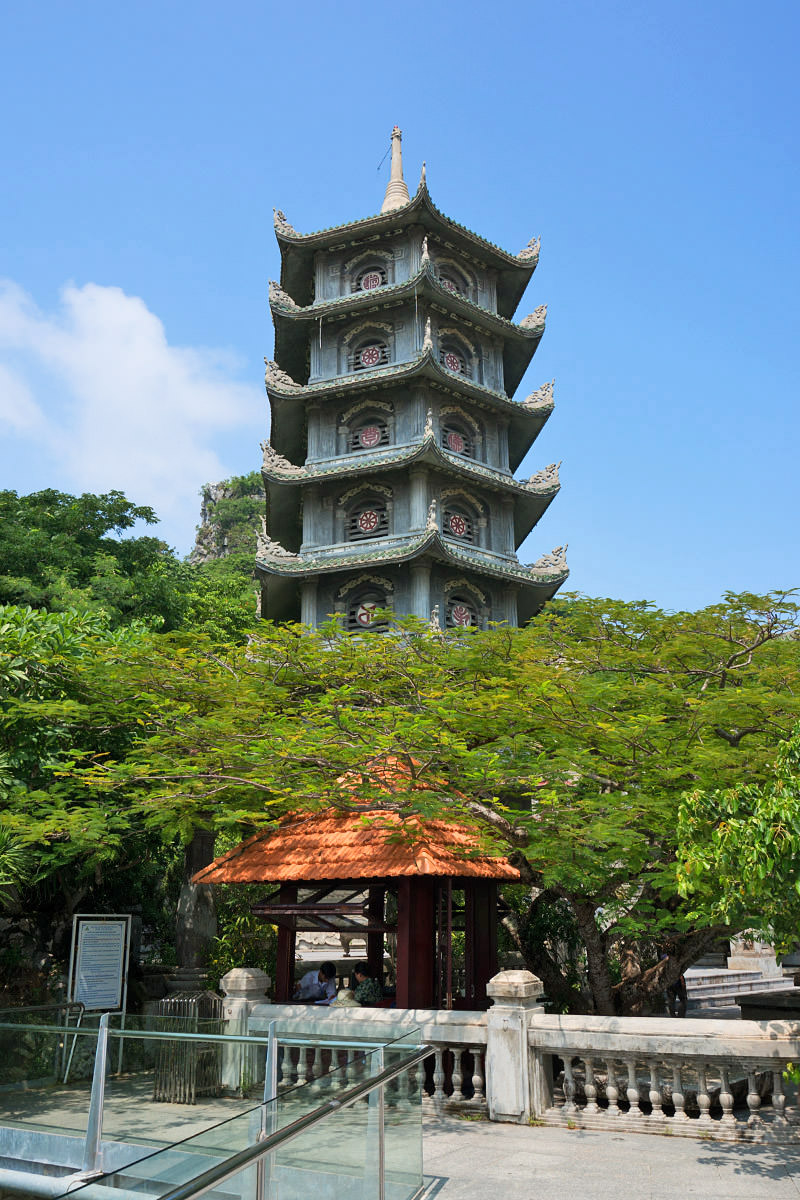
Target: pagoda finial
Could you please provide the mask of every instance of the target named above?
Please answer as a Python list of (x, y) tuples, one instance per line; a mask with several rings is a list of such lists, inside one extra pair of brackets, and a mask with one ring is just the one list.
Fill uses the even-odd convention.
[(407, 186), (403, 179), (402, 156), (402, 133), (398, 126), (394, 126), (391, 136), (391, 176), (386, 191), (381, 211), (383, 213), (402, 207), (410, 202), (410, 197)]

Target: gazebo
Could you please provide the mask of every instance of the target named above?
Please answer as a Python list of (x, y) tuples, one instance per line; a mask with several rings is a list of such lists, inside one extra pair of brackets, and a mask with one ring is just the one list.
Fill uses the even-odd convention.
[[(427, 1007), (479, 1009), (487, 1008), (486, 984), (497, 971), (497, 884), (519, 881), (519, 872), (504, 858), (486, 854), (475, 831), (453, 821), (401, 815), (397, 806), (371, 804), (286, 817), (276, 828), (254, 835), (194, 875), (194, 883), (262, 883), (276, 886), (252, 911), (278, 928), (277, 1002), (291, 1000), (295, 969), (295, 942), (298, 931), (321, 931), (365, 937), (371, 974), (381, 977), (385, 934), (396, 935), (396, 1005), (403, 1008)], [(453, 932), (464, 931), (464, 975), (456, 979), (453, 966)]]

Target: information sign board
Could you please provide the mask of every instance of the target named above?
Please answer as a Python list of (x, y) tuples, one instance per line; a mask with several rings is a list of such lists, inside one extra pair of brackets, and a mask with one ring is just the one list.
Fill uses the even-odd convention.
[(84, 1004), (87, 1011), (114, 1011), (124, 1007), (124, 997), (127, 968), (129, 918), (111, 919), (77, 919), (77, 930), (71, 1000)]

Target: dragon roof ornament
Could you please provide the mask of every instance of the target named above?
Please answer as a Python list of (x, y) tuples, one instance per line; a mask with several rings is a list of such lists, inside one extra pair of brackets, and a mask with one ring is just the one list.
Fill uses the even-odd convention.
[(422, 350), (423, 354), (428, 353), (432, 353), (433, 349), (433, 343), (431, 321), (430, 315), (426, 319), (424, 336)]
[(538, 236), (530, 239), (525, 248), (517, 254), (517, 258), (521, 261), (526, 263), (531, 263), (535, 266), (538, 263), (540, 251), (541, 240)]
[(423, 270), (428, 268), (430, 264), (430, 259), (427, 234), (425, 235), (422, 242), (420, 262), (420, 269)]
[(265, 358), (265, 380), (267, 387), (274, 384), (280, 388), (299, 391), (303, 390), (303, 385), (298, 383), (273, 360), (269, 360)]
[(260, 444), (263, 454), (263, 465), (265, 469), (285, 474), (301, 476), (306, 475), (306, 468), (293, 463), (275, 450), (268, 440)]
[(562, 459), (557, 463), (552, 463), (542, 470), (530, 476), (526, 485), (536, 490), (549, 490), (560, 487), (559, 476), (559, 469)]
[(275, 280), (269, 280), (269, 304), (281, 307), (297, 310), (301, 308), (281, 287)]
[(433, 420), (433, 412), (431, 408), (427, 409), (425, 425), (423, 432), (423, 439), (433, 438), (435, 435)]
[(262, 529), (257, 538), (257, 557), (267, 560), (299, 560), (297, 555), (285, 549), (281, 544), (270, 537), (266, 527), (266, 518), (262, 516), (261, 521)]
[(566, 553), (568, 546), (566, 543), (562, 546), (556, 547), (553, 551), (540, 557), (535, 563), (531, 564), (531, 570), (538, 571), (567, 571)]
[(276, 232), (288, 234), (297, 236), (297, 232), (288, 221), (283, 211), (279, 209), (273, 208), (273, 219)]
[(543, 329), (545, 324), (547, 312), (547, 304), (539, 306), (530, 314), (523, 318), (520, 324), (520, 328), (528, 330)]
[(554, 406), (554, 380), (545, 383), (539, 388), (530, 394), (522, 403), (522, 407), (532, 410), (551, 410)]

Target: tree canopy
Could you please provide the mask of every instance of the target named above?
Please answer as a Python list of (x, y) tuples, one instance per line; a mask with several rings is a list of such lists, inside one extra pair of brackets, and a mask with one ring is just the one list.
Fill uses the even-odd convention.
[[(747, 904), (725, 909), (723, 898), (736, 866), (716, 875), (702, 867), (711, 792), (751, 786), (769, 789), (776, 751), (800, 717), (799, 645), (785, 635), (797, 625), (798, 609), (791, 595), (734, 595), (698, 613), (665, 613), (649, 605), (571, 597), (544, 611), (525, 629), (441, 635), (416, 620), (393, 622), (389, 636), (347, 637), (335, 623), (318, 632), (260, 624), (242, 645), (222, 649), (208, 635), (180, 633), (102, 639), (72, 660), (69, 696), (13, 701), (4, 724), (44, 720), (63, 740), (41, 779), (13, 795), (6, 819), (24, 810), (29, 842), (46, 852), (83, 834), (113, 838), (124, 824), (170, 843), (205, 828), (241, 835), (274, 822), (286, 811), (346, 802), (336, 781), (345, 770), (359, 773), (359, 795), (386, 798), (372, 765), (383, 753), (404, 756), (418, 785), (393, 797), (404, 811), (459, 816), (481, 831), (487, 847), (512, 857), (525, 883), (507, 891), (509, 934), (556, 1004), (576, 1010), (637, 1011), (721, 935), (768, 925), (767, 880), (751, 879)], [(681, 840), (694, 804), (698, 815), (691, 871)], [(586, 969), (569, 968), (561, 949), (572, 937)], [(90, 830), (88, 817), (73, 816), (76, 803), (100, 823)], [(800, 916), (797, 891), (786, 902)]]

